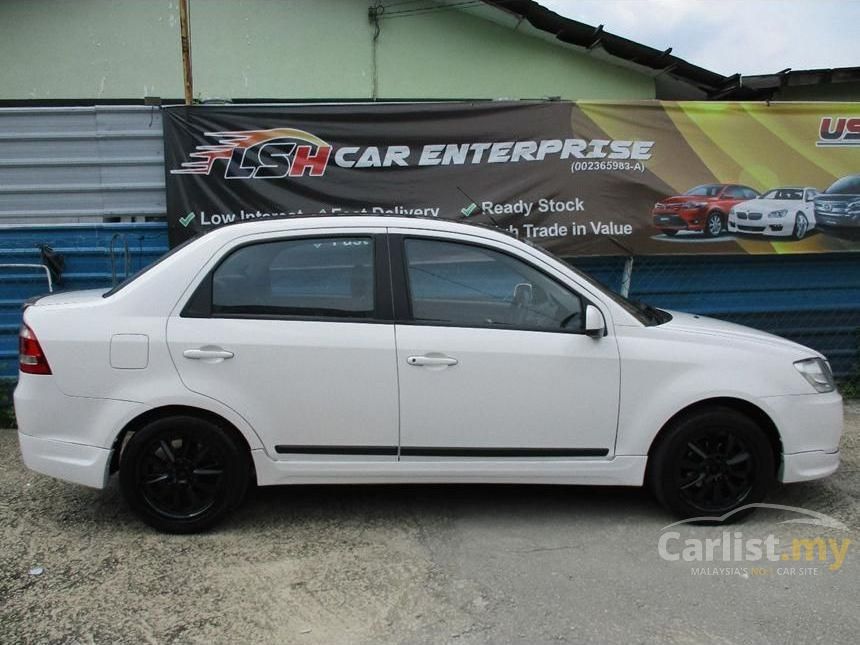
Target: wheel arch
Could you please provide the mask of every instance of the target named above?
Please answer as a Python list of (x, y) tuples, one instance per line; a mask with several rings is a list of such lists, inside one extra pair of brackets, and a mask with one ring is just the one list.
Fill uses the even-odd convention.
[(109, 466), (109, 474), (119, 471), (120, 456), (127, 439), (137, 431), (154, 421), (172, 416), (191, 416), (208, 421), (221, 427), (227, 431), (239, 445), (251, 452), (251, 447), (246, 437), (232, 422), (217, 413), (202, 408), (186, 405), (171, 404), (149, 409), (130, 420), (119, 432), (113, 442)]
[(775, 468), (778, 473), (782, 459), (782, 441), (776, 425), (768, 413), (750, 401), (733, 397), (714, 397), (695, 402), (684, 407), (671, 416), (660, 428), (650, 444), (647, 456), (646, 471), (646, 480), (648, 469), (653, 462), (652, 457), (660, 445), (667, 432), (677, 421), (685, 416), (706, 408), (715, 407), (724, 407), (732, 409), (745, 415), (755, 422), (762, 430), (767, 438), (773, 452)]

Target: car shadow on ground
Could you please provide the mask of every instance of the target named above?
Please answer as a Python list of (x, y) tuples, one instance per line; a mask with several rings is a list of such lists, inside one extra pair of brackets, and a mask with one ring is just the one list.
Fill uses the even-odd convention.
[(566, 486), (503, 484), (404, 484), (400, 485), (311, 485), (256, 487), (250, 490), (241, 511), (243, 518), (253, 520), (253, 516), (300, 513), (321, 518), (354, 517), (368, 514), (397, 516), (401, 514), (448, 515), (452, 514), (481, 516), (489, 513), (528, 517), (561, 513), (575, 513), (581, 516), (607, 516), (634, 511), (644, 517), (663, 519), (664, 512), (644, 489), (624, 487)]
[[(478, 522), (491, 518), (495, 520), (502, 518), (508, 522), (553, 523), (567, 518), (596, 526), (616, 523), (637, 522), (659, 529), (678, 519), (659, 505), (646, 488), (630, 487), (497, 484), (407, 484), (401, 485), (312, 485), (257, 487), (250, 489), (243, 505), (225, 524), (235, 530), (253, 530), (257, 523), (283, 523), (285, 527), (304, 522), (353, 523), (373, 518), (381, 522), (420, 517), (430, 520), (470, 520)], [(816, 507), (833, 498), (833, 492), (823, 482), (808, 482), (787, 486), (776, 484), (766, 501), (771, 503), (801, 506), (806, 502), (814, 502)]]
[[(225, 531), (252, 534), (261, 528), (282, 531), (318, 528), (322, 526), (357, 526), (371, 522), (377, 526), (395, 526), (418, 519), (428, 521), (500, 521), (530, 525), (566, 522), (604, 527), (633, 522), (660, 529), (676, 519), (656, 502), (646, 488), (630, 487), (495, 484), (393, 484), (389, 485), (297, 485), (250, 487), (242, 506), (209, 534)], [(100, 533), (106, 537), (113, 533), (152, 533), (133, 514), (122, 497), (115, 477), (104, 491), (86, 488), (38, 477), (26, 509), (10, 520), (19, 525), (35, 523), (50, 531)], [(770, 503), (810, 507), (824, 512), (842, 505), (846, 500), (824, 480), (774, 487), (766, 500)]]

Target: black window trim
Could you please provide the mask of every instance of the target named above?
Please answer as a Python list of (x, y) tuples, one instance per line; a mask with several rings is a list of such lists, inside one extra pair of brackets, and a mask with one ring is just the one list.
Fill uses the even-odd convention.
[(389, 233), (389, 249), (391, 256), (391, 272), (393, 288), (394, 318), (397, 324), (416, 326), (479, 329), (502, 331), (523, 331), (541, 333), (587, 335), (584, 329), (541, 329), (519, 326), (504, 326), (484, 324), (468, 324), (445, 322), (416, 320), (412, 314), (411, 299), (405, 249), (406, 240), (412, 239), (460, 244), (503, 254), (514, 260), (524, 263), (550, 280), (579, 298), (582, 304), (582, 324), (584, 328), (586, 306), (591, 305), (596, 306), (603, 313), (602, 309), (579, 291), (574, 289), (543, 269), (517, 255), (491, 245), (454, 238), (440, 237), (429, 235), (416, 234)]
[[(205, 318), (228, 319), (302, 321), (323, 322), (361, 323), (377, 324), (394, 322), (394, 311), (390, 262), (390, 243), (387, 235), (383, 232), (367, 232), (359, 229), (354, 232), (327, 233), (323, 230), (316, 233), (297, 235), (288, 235), (247, 241), (232, 247), (211, 267), (186, 302), (180, 313), (181, 318)], [(336, 238), (369, 238), (373, 244), (374, 308), (370, 317), (331, 315), (314, 316), (294, 314), (231, 313), (213, 312), (212, 306), (214, 274), (223, 263), (235, 253), (248, 246), (282, 242), (319, 239), (331, 240)]]

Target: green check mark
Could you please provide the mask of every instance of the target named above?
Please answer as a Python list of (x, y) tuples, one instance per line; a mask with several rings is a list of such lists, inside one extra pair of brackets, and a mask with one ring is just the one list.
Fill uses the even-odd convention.
[(475, 203), (471, 203), (470, 205), (464, 208), (462, 208), (460, 212), (466, 217), (468, 217), (477, 209), (477, 205)]
[(196, 215), (193, 211), (184, 216), (179, 218), (179, 222), (183, 227), (187, 227), (195, 219)]

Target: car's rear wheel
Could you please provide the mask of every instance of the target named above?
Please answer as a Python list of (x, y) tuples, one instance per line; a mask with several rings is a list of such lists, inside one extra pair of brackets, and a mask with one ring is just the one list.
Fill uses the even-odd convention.
[(665, 235), (670, 237), (674, 237), (678, 234), (678, 230), (676, 229), (661, 229), (661, 232)]
[(719, 518), (730, 514), (724, 521), (737, 520), (752, 509), (736, 513), (731, 512), (763, 500), (773, 481), (775, 472), (774, 455), (771, 444), (761, 427), (749, 417), (731, 408), (715, 406), (693, 412), (673, 422), (659, 438), (649, 456), (648, 481), (658, 500), (673, 513), (684, 518), (698, 517)]
[(717, 237), (723, 232), (724, 226), (723, 215), (718, 211), (711, 211), (707, 216), (707, 217), (703, 231), (706, 237)]
[(798, 240), (802, 239), (806, 236), (809, 227), (807, 218), (805, 214), (799, 212), (796, 216), (793, 232), (793, 237)]
[(227, 430), (212, 422), (192, 416), (172, 416), (154, 421), (134, 433), (124, 447), (120, 460), (120, 483), (123, 494), (130, 506), (141, 519), (158, 530), (173, 533), (191, 533), (208, 529), (224, 517), (242, 500), (249, 481), (250, 466), (248, 450), (236, 442)]

